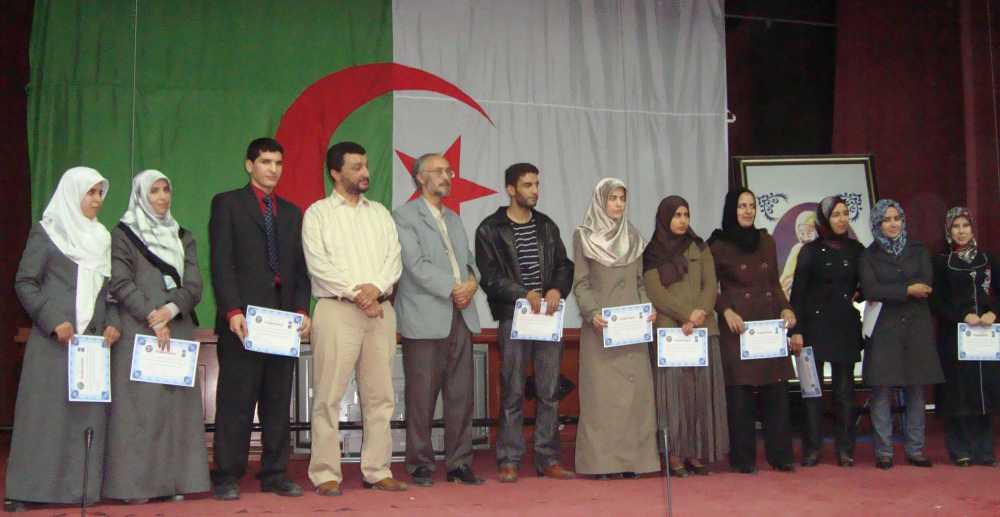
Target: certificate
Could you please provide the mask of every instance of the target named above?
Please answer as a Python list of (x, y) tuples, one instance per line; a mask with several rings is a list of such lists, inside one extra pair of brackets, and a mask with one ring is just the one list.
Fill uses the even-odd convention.
[(103, 336), (79, 335), (74, 335), (68, 347), (68, 401), (73, 402), (94, 402), (111, 403), (110, 373), (110, 349)]
[(708, 366), (708, 332), (706, 328), (695, 328), (690, 335), (684, 335), (681, 328), (657, 328), (657, 366), (662, 367), (701, 367)]
[(991, 326), (971, 326), (964, 323), (958, 323), (957, 336), (958, 358), (964, 361), (1000, 361), (1000, 325), (995, 324)]
[(510, 338), (522, 340), (549, 341), (555, 342), (560, 341), (562, 336), (565, 301), (560, 299), (558, 309), (551, 315), (546, 314), (547, 305), (544, 298), (541, 302), (539, 314), (533, 313), (529, 302), (525, 298), (516, 300), (514, 308), (514, 315), (511, 330)]
[(802, 398), (814, 398), (821, 397), (822, 393), (821, 384), (816, 365), (812, 346), (805, 346), (795, 358), (795, 363), (801, 390)]
[(197, 360), (200, 346), (199, 342), (175, 339), (170, 339), (170, 346), (168, 350), (159, 350), (157, 337), (146, 335), (136, 335), (134, 341), (131, 366), (130, 379), (133, 381), (172, 385), (186, 387), (193, 387), (197, 368)]
[(784, 321), (780, 319), (770, 320), (748, 321), (744, 322), (745, 330), (740, 336), (740, 355), (742, 360), (749, 360), (780, 357), (788, 357), (787, 332)]
[(602, 309), (602, 315), (608, 324), (603, 330), (603, 339), (604, 347), (608, 348), (650, 342), (653, 336), (652, 323), (649, 319), (652, 309), (651, 303), (615, 307)]
[(299, 330), (304, 317), (300, 314), (250, 305), (247, 309), (246, 317), (248, 334), (244, 340), (244, 347), (248, 350), (261, 353), (294, 357), (299, 357), (300, 345), (300, 339)]

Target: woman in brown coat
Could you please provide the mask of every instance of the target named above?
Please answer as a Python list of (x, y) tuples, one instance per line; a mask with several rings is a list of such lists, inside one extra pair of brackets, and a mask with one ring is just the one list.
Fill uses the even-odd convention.
[(721, 329), (721, 350), (726, 382), (728, 420), (731, 446), (730, 463), (733, 470), (744, 473), (756, 472), (755, 391), (759, 396), (763, 411), (766, 459), (777, 471), (794, 472), (792, 442), (789, 426), (789, 405), (787, 380), (795, 375), (788, 357), (742, 360), (740, 356), (740, 334), (745, 330), (744, 321), (780, 319), (785, 321), (786, 328), (794, 327), (796, 320), (779, 282), (774, 239), (764, 230), (755, 228), (756, 203), (754, 194), (745, 188), (727, 193), (723, 214), (722, 228), (714, 231), (709, 241), (721, 290), (716, 302), (716, 310), (724, 319)]
[[(684, 478), (689, 470), (699, 475), (707, 475), (709, 471), (702, 461), (715, 462), (728, 452), (729, 438), (727, 426), (724, 377), (719, 347), (719, 333), (715, 310), (717, 283), (713, 256), (707, 245), (690, 227), (690, 210), (687, 201), (678, 196), (669, 196), (661, 201), (657, 213), (653, 239), (644, 252), (643, 265), (646, 290), (658, 313), (657, 328), (681, 328), (687, 336), (697, 328), (707, 328), (709, 337), (707, 367), (654, 368), (655, 389), (660, 427), (668, 428), (669, 452), (669, 474)], [(657, 350), (654, 346), (650, 351), (656, 365)]]
[[(626, 191), (624, 183), (616, 178), (606, 178), (596, 185), (592, 203), (582, 224), (574, 234), (574, 290), (583, 322), (580, 341), (580, 418), (577, 432), (576, 469), (577, 473), (602, 476), (635, 477), (640, 473), (658, 471), (660, 466), (657, 454), (655, 414), (651, 370), (646, 347), (640, 344), (604, 349), (602, 334), (607, 323), (601, 315), (603, 308), (648, 303), (641, 279), (643, 239), (625, 217)], [(650, 319), (657, 316), (653, 310)]]

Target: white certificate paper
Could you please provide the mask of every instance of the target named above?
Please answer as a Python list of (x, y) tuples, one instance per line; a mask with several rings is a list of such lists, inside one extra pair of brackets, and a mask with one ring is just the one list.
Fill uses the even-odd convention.
[(514, 308), (514, 315), (511, 330), (510, 339), (558, 342), (562, 339), (565, 301), (560, 299), (558, 309), (551, 315), (546, 315), (547, 305), (544, 298), (541, 302), (539, 314), (533, 313), (529, 302), (525, 298), (516, 300)]
[(200, 347), (199, 342), (175, 339), (170, 339), (170, 346), (168, 350), (160, 350), (156, 336), (142, 335), (136, 335), (134, 341), (130, 377), (132, 381), (172, 385), (186, 387), (193, 387), (197, 368), (197, 360)]
[(782, 319), (768, 320), (748, 321), (744, 322), (745, 330), (740, 336), (740, 355), (742, 360), (749, 360), (780, 357), (788, 357), (787, 332)]
[(964, 323), (958, 323), (957, 334), (958, 358), (964, 361), (1000, 361), (1000, 325), (995, 324), (991, 326), (971, 326)]
[(681, 328), (657, 328), (657, 366), (662, 367), (703, 367), (708, 366), (708, 332), (706, 328), (695, 328), (691, 335), (684, 335)]
[(805, 346), (795, 358), (795, 363), (801, 390), (802, 398), (814, 398), (821, 397), (822, 393), (821, 383), (815, 361), (814, 352), (812, 346)]
[(248, 333), (244, 342), (245, 349), (256, 352), (293, 357), (299, 357), (300, 349), (300, 338), (299, 331), (303, 318), (301, 314), (260, 307), (250, 305), (247, 309), (246, 317)]
[(102, 336), (74, 335), (68, 347), (68, 400), (72, 402), (92, 402), (111, 403), (110, 373), (110, 348)]
[(644, 343), (652, 341), (652, 322), (648, 320), (652, 310), (651, 303), (633, 305), (607, 308), (602, 309), (602, 315), (608, 324), (603, 330), (603, 342), (605, 348)]

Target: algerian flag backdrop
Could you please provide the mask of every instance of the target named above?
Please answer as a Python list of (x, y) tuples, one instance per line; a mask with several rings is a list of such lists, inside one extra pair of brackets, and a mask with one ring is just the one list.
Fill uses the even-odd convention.
[[(558, 222), (568, 248), (599, 178), (617, 176), (629, 184), (629, 218), (648, 239), (659, 199), (670, 194), (682, 194), (691, 202), (695, 230), (706, 236), (717, 223), (727, 182), (724, 26), (721, 0), (632, 1), (346, 0), (227, 0), (203, 1), (107, 0), (37, 0), (32, 34), (28, 121), (33, 215), (37, 220), (64, 169), (83, 164), (94, 167), (111, 180), (111, 190), (100, 219), (111, 227), (125, 210), (132, 174), (149, 167), (161, 170), (174, 181), (173, 215), (196, 236), (206, 289), (198, 311), (202, 322), (213, 321), (214, 305), (208, 274), (207, 226), (211, 196), (246, 184), (242, 153), (251, 139), (274, 134), (286, 148), (285, 171), (278, 191), (304, 208), (328, 192), (321, 159), (330, 141), (353, 140), (367, 147), (372, 174), (370, 197), (391, 208), (404, 202), (414, 191), (406, 169), (413, 156), (444, 151), (459, 175), (449, 204), (460, 212), (470, 237), (481, 220), (507, 202), (502, 173), (511, 162), (530, 161), (542, 170), (539, 208)], [(580, 325), (573, 307), (567, 312), (567, 326)], [(488, 315), (484, 299), (477, 300), (482, 315)]]

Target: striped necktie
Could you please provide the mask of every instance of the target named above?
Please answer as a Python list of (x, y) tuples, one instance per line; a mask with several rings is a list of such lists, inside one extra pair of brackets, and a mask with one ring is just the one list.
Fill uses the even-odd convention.
[(263, 216), (264, 226), (266, 236), (267, 256), (270, 269), (276, 274), (278, 273), (278, 252), (274, 227), (273, 206), (273, 202), (270, 195), (263, 196), (263, 201), (265, 208), (265, 212)]

